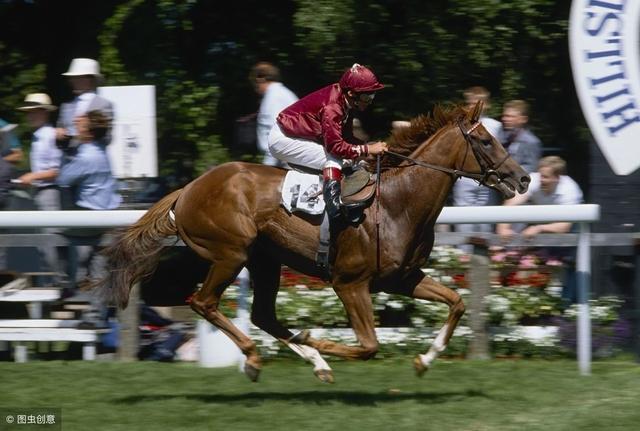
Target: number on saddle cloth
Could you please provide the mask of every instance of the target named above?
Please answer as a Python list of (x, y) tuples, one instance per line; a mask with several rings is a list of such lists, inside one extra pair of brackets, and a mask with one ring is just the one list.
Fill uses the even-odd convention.
[(285, 177), (282, 189), (282, 204), (289, 213), (300, 211), (313, 215), (321, 215), (324, 211), (325, 205), (322, 193), (321, 178), (317, 175), (307, 174), (295, 171), (289, 171)]

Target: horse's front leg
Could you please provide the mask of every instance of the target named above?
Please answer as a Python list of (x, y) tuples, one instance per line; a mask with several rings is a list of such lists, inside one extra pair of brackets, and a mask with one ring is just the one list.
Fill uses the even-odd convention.
[(310, 337), (300, 337), (302, 342), (316, 349), (321, 353), (328, 354), (349, 359), (357, 359), (366, 360), (374, 357), (378, 350), (379, 344), (375, 332), (375, 327), (373, 309), (371, 298), (368, 287), (368, 283), (358, 283), (360, 284), (340, 285), (335, 285), (334, 289), (341, 300), (347, 313), (356, 336), (361, 346), (349, 346), (331, 341), (322, 339), (318, 340)]
[(424, 277), (414, 286), (409, 285), (398, 291), (389, 291), (389, 293), (397, 293), (409, 296), (414, 298), (445, 303), (449, 306), (449, 313), (445, 323), (438, 333), (435, 339), (426, 354), (419, 354), (414, 360), (414, 365), (417, 375), (421, 376), (428, 370), (432, 363), (441, 352), (445, 350), (453, 333), (465, 311), (465, 306), (459, 294), (453, 290), (439, 283), (428, 277)]

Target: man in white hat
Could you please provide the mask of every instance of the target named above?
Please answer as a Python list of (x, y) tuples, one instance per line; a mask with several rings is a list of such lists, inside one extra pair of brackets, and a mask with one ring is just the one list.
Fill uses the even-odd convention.
[[(57, 126), (57, 139), (62, 142), (63, 147), (69, 146), (75, 148), (79, 143), (74, 123), (76, 117), (84, 115), (90, 111), (100, 111), (109, 118), (113, 118), (113, 106), (110, 101), (96, 94), (97, 87), (102, 78), (99, 63), (95, 60), (87, 58), (73, 58), (68, 71), (62, 74), (67, 77), (75, 97), (68, 103), (63, 103), (60, 108), (60, 113)], [(102, 145), (108, 145), (111, 140), (111, 129), (102, 141)]]
[[(31, 170), (18, 178), (19, 183), (33, 186), (35, 204), (39, 210), (61, 210), (60, 192), (56, 182), (62, 159), (62, 153), (56, 144), (56, 131), (50, 122), (50, 113), (58, 109), (52, 103), (50, 97), (44, 93), (33, 93), (27, 95), (23, 103), (17, 110), (24, 112), (28, 125), (33, 129), (30, 154), (30, 166)], [(40, 247), (40, 252), (44, 258), (44, 262), (50, 271), (59, 272), (58, 254), (55, 247)], [(58, 233), (57, 229), (43, 229), (44, 233)]]

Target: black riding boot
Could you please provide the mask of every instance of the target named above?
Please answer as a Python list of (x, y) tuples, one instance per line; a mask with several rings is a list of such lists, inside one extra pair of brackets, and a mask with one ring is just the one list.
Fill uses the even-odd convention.
[(340, 218), (342, 214), (341, 207), (341, 202), (340, 198), (341, 194), (341, 185), (340, 181), (342, 177), (342, 173), (340, 169), (333, 167), (327, 167), (322, 170), (323, 176), (323, 195), (327, 214), (330, 220), (335, 220)]
[(330, 219), (333, 220), (341, 218), (342, 214), (340, 197), (341, 193), (341, 185), (339, 180), (332, 179), (328, 179), (324, 181), (323, 188), (323, 196), (324, 198), (326, 211)]

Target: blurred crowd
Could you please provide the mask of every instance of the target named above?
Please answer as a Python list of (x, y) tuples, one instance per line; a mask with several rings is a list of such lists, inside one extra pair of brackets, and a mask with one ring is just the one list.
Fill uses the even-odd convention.
[[(14, 132), (15, 127), (3, 121), (0, 168), (0, 209), (15, 209), (10, 204), (10, 191), (17, 191), (19, 196), (24, 196), (39, 210), (110, 210), (118, 208), (122, 200), (118, 190), (118, 184), (113, 175), (107, 149), (111, 141), (113, 117), (113, 104), (97, 94), (97, 88), (102, 80), (99, 63), (90, 58), (75, 58), (71, 62), (67, 71), (62, 74), (68, 82), (73, 94), (72, 99), (58, 106), (54, 105), (48, 94), (44, 92), (26, 94), (23, 103), (14, 108), (23, 114), (30, 133), (28, 172), (20, 172), (17, 167), (24, 157), (24, 152)], [(81, 295), (80, 287), (92, 277), (98, 277), (105, 268), (97, 250), (104, 231), (92, 229), (69, 229), (63, 230), (48, 228), (41, 233), (61, 233), (68, 239), (70, 247), (39, 246), (40, 270), (46, 274), (39, 283), (61, 287), (63, 299)], [(86, 316), (104, 314), (104, 308), (94, 298), (85, 298), (95, 306)], [(3, 250), (0, 270), (7, 270), (6, 254)], [(54, 113), (58, 113), (56, 123), (52, 122)], [(96, 317), (88, 320), (100, 320)]]

